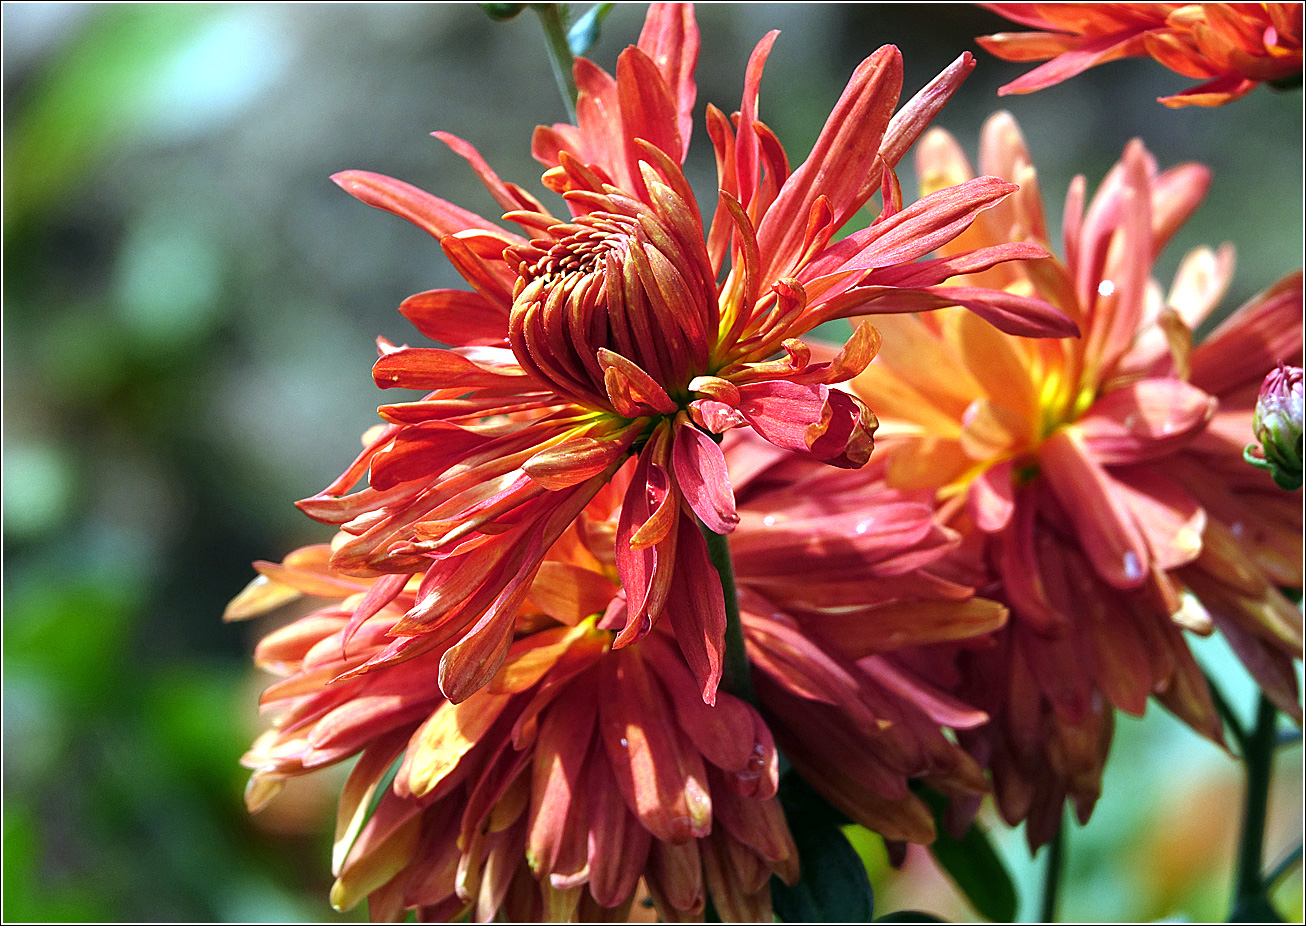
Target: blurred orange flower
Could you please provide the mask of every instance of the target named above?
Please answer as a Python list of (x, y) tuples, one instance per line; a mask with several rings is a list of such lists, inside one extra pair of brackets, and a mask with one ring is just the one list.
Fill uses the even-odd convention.
[[(1302, 648), (1302, 615), (1274, 587), (1301, 584), (1301, 498), (1287, 495), (1241, 459), (1259, 380), (1278, 360), (1301, 355), (1301, 274), (1288, 278), (1241, 310), (1203, 346), (1192, 350), (1192, 330), (1214, 307), (1232, 272), (1232, 250), (1195, 252), (1185, 261), (1168, 296), (1149, 278), (1153, 260), (1205, 195), (1208, 170), (1192, 163), (1161, 172), (1140, 142), (1133, 141), (1086, 208), (1083, 177), (1072, 183), (1063, 220), (1066, 258), (997, 267), (956, 278), (959, 285), (977, 284), (1042, 295), (1065, 310), (1085, 331), (1082, 339), (1032, 340), (1003, 334), (958, 311), (883, 320), (881, 354), (853, 383), (859, 393), (876, 396), (889, 484), (905, 489), (930, 489), (941, 501), (946, 522), (964, 533), (975, 560), (974, 586), (1010, 605), (1014, 617), (994, 651), (969, 653), (958, 693), (993, 714), (994, 723), (962, 739), (992, 771), (1000, 810), (1011, 823), (1024, 819), (1032, 846), (1055, 833), (1068, 794), (1085, 820), (1097, 799), (1115, 708), (1141, 715), (1150, 695), (1212, 739), (1221, 737), (1219, 719), (1180, 628), (1207, 634), (1217, 624), (1279, 707), (1300, 719), (1293, 665)], [(934, 260), (949, 264), (956, 250), (992, 239), (1049, 241), (1034, 168), (1013, 118), (998, 113), (983, 128), (981, 168), (1019, 183), (1020, 191), (983, 216)], [(955, 140), (935, 129), (922, 141), (917, 168), (925, 191), (969, 177), (970, 167)]]
[[(438, 136), (469, 162), (526, 238), (392, 178), (351, 170), (334, 179), (362, 201), (396, 213), (434, 235), (472, 290), (438, 290), (413, 296), (400, 308), (421, 331), (450, 349), (382, 346), (373, 374), (378, 386), (431, 390), (424, 400), (383, 406), (385, 425), (342, 477), (299, 507), (347, 535), (331, 554), (334, 568), (359, 576), (381, 576), (355, 624), (400, 594), (411, 575), (424, 575), (414, 601), (373, 663), (397, 662), (440, 647), (440, 688), (458, 702), (488, 682), (508, 655), (515, 613), (545, 552), (627, 459), (638, 460), (620, 515), (617, 567), (630, 608), (613, 646), (631, 644), (649, 632), (679, 582), (703, 591), (684, 632), (708, 643), (690, 662), (709, 704), (720, 679), (725, 618), (722, 594), (694, 520), (723, 535), (738, 523), (735, 500), (715, 434), (746, 427), (780, 448), (840, 467), (861, 466), (871, 451), (875, 417), (860, 400), (837, 388), (869, 363), (879, 341), (872, 326), (861, 324), (837, 357), (817, 364), (798, 336), (833, 318), (961, 305), (1007, 330), (1032, 335), (1069, 334), (1074, 324), (1044, 301), (999, 291), (937, 287), (947, 274), (913, 261), (958, 235), (979, 214), (1013, 193), (1015, 185), (991, 177), (971, 180), (902, 209), (893, 167), (974, 65), (965, 54), (897, 113), (903, 65), (897, 48), (883, 46), (858, 66), (806, 160), (792, 171), (781, 146), (758, 118), (758, 85), (775, 33), (761, 40), (749, 63), (738, 124), (709, 106), (707, 120), (718, 161), (720, 197), (709, 233), (680, 166), (688, 149), (699, 37), (689, 6), (654, 4), (638, 43), (620, 55), (615, 79), (584, 59), (576, 62), (578, 124), (538, 128), (532, 145), (548, 188), (563, 195), (572, 216), (558, 219), (525, 190), (499, 179), (470, 144), (439, 132)], [(974, 267), (1044, 255), (1036, 245), (996, 245), (965, 255)], [(886, 203), (876, 223), (833, 244), (834, 235), (880, 189)], [(368, 486), (349, 494), (365, 473)]]
[(329, 603), (265, 638), (255, 652), (259, 665), (286, 677), (267, 688), (262, 703), (280, 714), (243, 760), (254, 771), (246, 797), (252, 811), (267, 805), (285, 780), (360, 755), (340, 798), (331, 903), (344, 910), (366, 896), (373, 919), (396, 920), (415, 907), (421, 919), (624, 920), (641, 879), (665, 919), (701, 916), (707, 899), (725, 920), (770, 921), (772, 873), (793, 884), (799, 860), (777, 797), (778, 743), (811, 784), (851, 817), (892, 840), (933, 840), (933, 816), (907, 785), (918, 778), (955, 797), (973, 797), (986, 790), (981, 768), (942, 731), (981, 725), (987, 717), (924, 681), (918, 667), (930, 644), (960, 645), (1003, 624), (1006, 609), (945, 578), (957, 535), (936, 525), (931, 507), (885, 487), (866, 472), (835, 472), (751, 438), (730, 437), (726, 451), (741, 499), (737, 549), (745, 628), (759, 708), (722, 691), (710, 707), (674, 637), (685, 616), (675, 613), (635, 644), (613, 649), (629, 605), (616, 579), (617, 508), (636, 467), (630, 461), (548, 552), (519, 610), (507, 658), (488, 685), (456, 704), (436, 684), (439, 651), (361, 672), (418, 593), (418, 579), (349, 635), (352, 620), (376, 583), (334, 571), (326, 545), (301, 549), (280, 564), (260, 563), (261, 577), (232, 603), (229, 617), (249, 617), (306, 594)]
[(1150, 56), (1177, 73), (1207, 82), (1159, 100), (1170, 108), (1188, 105), (1215, 106), (1240, 98), (1262, 83), (1299, 78), (1302, 71), (1303, 4), (1299, 3), (986, 3), (980, 5), (1014, 21), (1043, 31), (989, 35), (976, 39), (986, 50), (1008, 61), (1049, 61), (1000, 88), (999, 94), (1027, 93), (1056, 84), (1098, 64), (1122, 58)]

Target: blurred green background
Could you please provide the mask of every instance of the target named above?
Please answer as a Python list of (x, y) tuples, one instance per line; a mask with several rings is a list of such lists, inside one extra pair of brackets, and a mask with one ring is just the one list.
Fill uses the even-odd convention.
[[(494, 24), (473, 5), (99, 5), (6, 3), (3, 8), (4, 917), (9, 920), (336, 920), (327, 903), (330, 819), (339, 778), (303, 781), (256, 818), (245, 815), (238, 757), (261, 727), (254, 705), (265, 679), (250, 667), (248, 652), (268, 625), (222, 625), (221, 608), (252, 576), (249, 563), (328, 536), (290, 504), (324, 486), (353, 457), (381, 399), (368, 374), (378, 333), (399, 342), (418, 339), (394, 309), (411, 292), (458, 284), (435, 244), (421, 232), (352, 200), (326, 179), (337, 170), (360, 167), (400, 177), (490, 216), (497, 210), (463, 163), (425, 133), (444, 128), (471, 140), (504, 177), (538, 190), (528, 139), (533, 125), (564, 119), (534, 16)], [(997, 99), (995, 88), (1023, 70), (977, 51), (972, 37), (1004, 28), (999, 19), (970, 6), (754, 4), (704, 6), (698, 100), (735, 109), (750, 47), (769, 28), (783, 29), (762, 85), (762, 115), (799, 161), (856, 63), (886, 41), (903, 48), (910, 94), (964, 49), (976, 50), (980, 66), (939, 120), (973, 155), (982, 119), (1002, 105), (1024, 126), (1053, 217), (1074, 172), (1096, 184), (1130, 138), (1141, 135), (1163, 166), (1195, 158), (1215, 170), (1209, 200), (1159, 263), (1164, 282), (1189, 246), (1233, 241), (1240, 264), (1227, 309), (1301, 264), (1302, 97), (1263, 90), (1220, 110), (1166, 110), (1153, 100), (1188, 83), (1149, 61), (1116, 62), (1033, 96)], [(1144, 722), (1123, 722), (1097, 817), (1071, 836), (1066, 918), (1221, 918), (1226, 902), (1241, 783), (1236, 763), (1153, 708)], [(882, 912), (907, 905), (965, 919), (969, 915), (924, 858), (910, 858), (904, 875), (889, 877), (871, 852)], [(1269, 856), (1301, 840), (1301, 746), (1280, 753)], [(638, 34), (644, 6), (620, 5), (591, 56), (607, 67)], [(688, 171), (697, 190), (710, 195), (715, 169), (700, 121)], [(1016, 832), (1001, 841), (1027, 894), (1039, 877)], [(1245, 706), (1252, 689), (1217, 644), (1203, 648)], [(1302, 917), (1300, 872), (1277, 895), (1288, 918)]]

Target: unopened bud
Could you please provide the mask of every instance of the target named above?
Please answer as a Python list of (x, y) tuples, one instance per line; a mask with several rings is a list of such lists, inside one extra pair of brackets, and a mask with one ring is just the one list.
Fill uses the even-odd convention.
[(502, 21), (513, 18), (526, 8), (527, 4), (523, 3), (479, 3), (485, 13), (495, 20)]
[(1261, 446), (1249, 445), (1243, 455), (1249, 463), (1270, 471), (1279, 486), (1287, 490), (1299, 489), (1303, 483), (1303, 372), (1301, 368), (1285, 366), (1282, 362), (1266, 377), (1259, 393), (1253, 419), (1253, 431)]

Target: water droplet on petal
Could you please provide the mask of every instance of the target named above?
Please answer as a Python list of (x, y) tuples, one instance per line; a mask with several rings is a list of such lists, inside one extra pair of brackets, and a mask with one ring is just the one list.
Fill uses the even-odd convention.
[(1098, 285), (1097, 290), (1098, 294), (1104, 297), (1107, 297), (1113, 294), (1115, 290), (1115, 284), (1110, 280), (1102, 280)]
[(867, 520), (858, 523), (855, 527), (855, 533), (858, 535), (864, 535), (869, 529), (871, 525), (871, 521)]
[(627, 738), (623, 737), (620, 740), (620, 744), (623, 748), (628, 746), (628, 742)]
[(765, 515), (762, 520), (764, 525), (769, 527), (774, 525), (776, 521), (775, 515), (771, 515)]
[(1123, 559), (1124, 570), (1126, 578), (1132, 581), (1136, 581), (1142, 578), (1144, 574), (1143, 568), (1140, 560), (1137, 554), (1132, 551), (1125, 551)]

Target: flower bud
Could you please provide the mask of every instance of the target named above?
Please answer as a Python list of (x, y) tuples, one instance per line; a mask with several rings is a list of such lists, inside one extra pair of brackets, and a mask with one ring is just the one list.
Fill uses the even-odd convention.
[(1301, 368), (1285, 366), (1281, 361), (1276, 370), (1272, 371), (1263, 382), (1256, 404), (1253, 420), (1254, 433), (1261, 446), (1248, 446), (1244, 455), (1248, 462), (1271, 472), (1277, 484), (1283, 489), (1292, 490), (1302, 487), (1303, 453), (1303, 372)]

